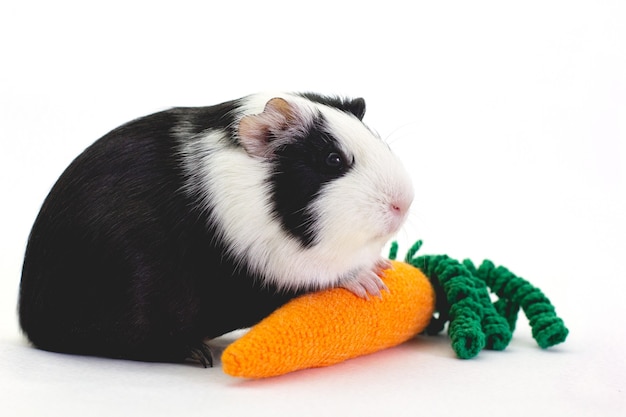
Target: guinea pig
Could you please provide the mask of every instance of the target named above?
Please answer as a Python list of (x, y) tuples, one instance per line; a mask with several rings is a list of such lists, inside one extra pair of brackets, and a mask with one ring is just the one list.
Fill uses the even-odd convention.
[(381, 256), (382, 247), (403, 224), (413, 199), (412, 183), (405, 169), (386, 144), (362, 122), (365, 111), (364, 99), (350, 99), (306, 93), (257, 94), (209, 107), (174, 108), (143, 117), (118, 127), (89, 146), (67, 168), (50, 191), (34, 223), (26, 249), (19, 294), (19, 321), (24, 333), (35, 347), (50, 351), (147, 361), (171, 362), (196, 361), (206, 366), (213, 362), (205, 341), (236, 329), (248, 328), (297, 295), (329, 287), (344, 287), (360, 297), (380, 295), (386, 288), (377, 274), (389, 265)]

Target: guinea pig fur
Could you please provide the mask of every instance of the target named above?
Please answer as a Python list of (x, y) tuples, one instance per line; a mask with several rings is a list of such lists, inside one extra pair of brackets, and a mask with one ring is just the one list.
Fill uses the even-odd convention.
[(203, 341), (240, 328), (250, 327), (295, 296), (310, 291), (341, 285), (358, 296), (377, 295), (385, 288), (377, 273), (388, 264), (380, 257), (381, 248), (403, 224), (414, 196), (409, 176), (385, 143), (362, 123), (366, 102), (311, 94), (257, 94), (210, 107), (175, 108), (134, 120), (108, 133), (85, 150), (66, 169), (48, 195), (33, 226), (27, 246), (20, 287), (19, 314), (21, 328), (35, 346), (45, 350), (139, 360), (177, 362), (190, 358), (210, 365), (212, 356)]

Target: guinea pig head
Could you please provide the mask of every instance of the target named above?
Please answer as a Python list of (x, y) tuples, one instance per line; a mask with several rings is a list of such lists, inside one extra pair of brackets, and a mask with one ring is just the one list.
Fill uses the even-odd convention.
[(399, 160), (382, 140), (363, 124), (364, 102), (360, 99), (342, 102), (345, 106), (329, 105), (321, 100), (316, 102), (314, 97), (285, 96), (273, 98), (267, 101), (262, 112), (243, 116), (239, 123), (239, 141), (250, 157), (258, 159), (267, 167), (266, 185), (269, 196), (267, 201), (272, 220), (279, 223), (284, 242), (279, 248), (282, 252), (281, 256), (267, 252), (264, 269), (277, 286), (294, 288), (306, 286), (325, 287), (336, 284), (342, 277), (364, 268), (371, 268), (379, 259), (383, 245), (399, 230), (407, 216), (414, 195), (410, 178)]

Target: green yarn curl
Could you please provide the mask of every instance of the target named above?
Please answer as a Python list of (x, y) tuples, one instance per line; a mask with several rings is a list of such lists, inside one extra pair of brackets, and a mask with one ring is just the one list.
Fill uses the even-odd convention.
[[(433, 335), (440, 333), (448, 322), (448, 332), (454, 352), (459, 358), (466, 359), (473, 358), (484, 348), (492, 350), (504, 350), (511, 340), (520, 307), (529, 319), (533, 337), (541, 348), (547, 348), (565, 341), (568, 331), (562, 319), (557, 316), (554, 308), (547, 297), (538, 289), (522, 278), (518, 277), (502, 266), (496, 267), (490, 260), (485, 260), (478, 268), (468, 259), (460, 262), (445, 255), (433, 255), (415, 256), (423, 244), (420, 239), (407, 252), (404, 261), (422, 270), (431, 282), (436, 294), (435, 314), (425, 331), (426, 334)], [(392, 242), (388, 259), (396, 260), (398, 251), (398, 242)], [(495, 303), (491, 301), (490, 291), (499, 298)]]

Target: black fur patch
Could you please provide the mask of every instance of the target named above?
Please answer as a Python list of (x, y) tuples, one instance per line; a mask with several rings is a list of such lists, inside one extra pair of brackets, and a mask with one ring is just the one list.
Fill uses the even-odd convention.
[(194, 202), (182, 191), (185, 179), (179, 158), (180, 137), (174, 133), (182, 118), (191, 121), (198, 132), (217, 126), (225, 129), (230, 123), (232, 104), (196, 109), (173, 109), (134, 120), (110, 132), (84, 151), (63, 173), (47, 197), (31, 231), (24, 261), (20, 289), (19, 312), (21, 328), (34, 345), (45, 350), (152, 361), (182, 361), (201, 346), (203, 339), (254, 324), (296, 294), (292, 292), (276, 293), (275, 289), (225, 257), (226, 248), (207, 223), (206, 213), (196, 210)]
[[(212, 106), (202, 107), (177, 107), (169, 111), (177, 116), (179, 122), (185, 123), (185, 127), (190, 129), (190, 134), (199, 134), (210, 129), (222, 129), (229, 132), (229, 137), (234, 138), (236, 129), (235, 122), (236, 112), (241, 106), (242, 100), (239, 99)], [(233, 142), (234, 146), (237, 143)]]
[(305, 247), (314, 246), (317, 236), (317, 231), (313, 214), (310, 209), (310, 205), (325, 184), (344, 175), (351, 169), (353, 161), (350, 156), (344, 154), (341, 150), (336, 139), (329, 134), (321, 115), (305, 137), (297, 138), (275, 151), (274, 172), (271, 179), (275, 214), (281, 221), (285, 231), (298, 238)]
[(355, 116), (360, 120), (362, 120), (365, 114), (366, 108), (365, 100), (362, 98), (351, 99), (334, 96), (326, 96), (313, 93), (301, 93), (300, 95), (305, 98), (316, 103), (322, 104), (339, 109), (340, 110), (351, 114)]

